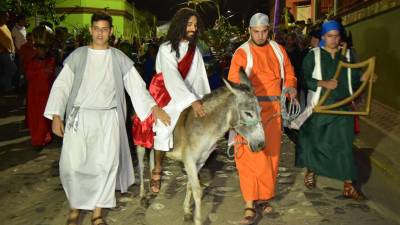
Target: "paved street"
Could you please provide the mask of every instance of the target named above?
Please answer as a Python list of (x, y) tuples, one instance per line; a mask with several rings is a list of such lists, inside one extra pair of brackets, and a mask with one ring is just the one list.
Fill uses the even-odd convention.
[[(58, 225), (65, 224), (68, 205), (58, 175), (58, 159), (60, 155), (60, 140), (56, 139), (52, 144), (40, 152), (33, 150), (29, 143), (29, 135), (24, 125), (24, 108), (20, 107), (22, 100), (15, 96), (1, 97), (0, 130), (0, 224), (15, 225)], [(310, 191), (303, 187), (303, 170), (294, 167), (294, 145), (286, 135), (283, 140), (278, 186), (278, 194), (272, 203), (276, 211), (271, 215), (259, 219), (256, 224), (263, 225), (304, 225), (308, 224), (339, 225), (397, 225), (375, 210), (375, 205), (374, 201), (357, 202), (342, 198), (341, 193), (342, 183), (321, 177), (318, 178), (318, 187), (314, 190)], [(141, 201), (139, 197), (139, 188), (138, 183), (132, 186), (129, 193), (122, 195), (118, 194), (118, 207), (107, 212), (107, 221), (112, 225), (188, 225), (193, 223), (183, 221), (183, 213), (182, 204), (185, 193), (186, 176), (179, 162), (166, 159), (161, 193), (155, 196), (149, 194), (145, 200)], [(221, 139), (218, 149), (211, 157), (200, 173), (200, 177), (204, 192), (202, 212), (204, 225), (215, 225), (238, 224), (243, 214), (243, 202), (239, 188), (239, 182), (234, 162), (228, 158), (225, 150), (226, 142)], [(81, 218), (83, 225), (90, 225), (90, 215), (85, 213)]]

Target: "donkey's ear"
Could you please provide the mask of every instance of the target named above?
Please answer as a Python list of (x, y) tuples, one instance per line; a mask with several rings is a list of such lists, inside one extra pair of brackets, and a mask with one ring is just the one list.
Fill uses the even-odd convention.
[(223, 81), (227, 87), (233, 94), (237, 95), (237, 92), (226, 79), (222, 78)]
[(240, 84), (245, 86), (249, 88), (251, 90), (253, 90), (251, 82), (248, 77), (248, 76), (244, 70), (243, 67), (240, 67), (239, 71), (240, 83)]

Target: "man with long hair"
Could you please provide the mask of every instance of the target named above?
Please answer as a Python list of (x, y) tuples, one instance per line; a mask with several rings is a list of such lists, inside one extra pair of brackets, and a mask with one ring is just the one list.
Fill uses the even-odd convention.
[(181, 112), (186, 108), (191, 106), (196, 116), (201, 117), (205, 115), (205, 111), (200, 100), (206, 94), (210, 92), (205, 66), (200, 52), (196, 45), (197, 41), (202, 25), (199, 15), (193, 10), (188, 8), (181, 8), (173, 17), (165, 41), (160, 47), (156, 59), (156, 73), (153, 78), (150, 85), (149, 90), (159, 107), (161, 107), (171, 116), (171, 125), (167, 126), (151, 118), (142, 123), (135, 117), (134, 122), (133, 138), (136, 145), (138, 145), (138, 151), (143, 151), (144, 147), (155, 149), (155, 166), (152, 171), (151, 182), (151, 188), (152, 192), (156, 193), (160, 192), (161, 180), (162, 161), (165, 151), (169, 151), (173, 146), (173, 130)]
[(228, 79), (239, 84), (240, 79), (238, 74), (239, 68), (243, 67), (252, 83), (261, 109), (261, 117), (265, 133), (266, 147), (259, 152), (252, 152), (247, 145), (245, 140), (240, 136), (236, 137), (235, 152), (235, 157), (236, 165), (239, 175), (241, 191), (245, 202), (245, 208), (244, 217), (240, 224), (253, 224), (257, 218), (257, 214), (255, 208), (255, 202), (260, 207), (263, 214), (267, 214), (272, 213), (273, 209), (269, 202), (275, 195), (275, 190), (281, 144), (281, 131), (282, 127), (280, 97), (283, 88), (288, 88), (291, 98), (296, 97), (296, 77), (288, 56), (284, 48), (276, 42), (268, 38), (270, 29), (268, 16), (262, 13), (258, 13), (252, 16), (249, 26), (250, 39), (237, 49), (232, 59), (230, 70), (228, 75)]
[[(125, 88), (129, 94), (136, 112), (140, 119), (144, 120), (151, 114), (162, 122), (168, 124), (170, 119), (167, 114), (157, 106), (155, 102), (146, 89), (146, 85), (136, 70), (131, 60), (119, 50), (109, 46), (109, 39), (113, 33), (112, 17), (102, 11), (92, 15), (90, 31), (93, 40), (89, 46), (80, 47), (70, 54), (64, 62), (64, 66), (53, 85), (45, 111), (44, 116), (52, 120), (52, 130), (58, 136), (63, 137), (63, 143), (60, 161), (60, 178), (71, 208), (68, 218), (68, 225), (78, 225), (80, 210), (93, 210), (92, 219), (92, 225), (106, 225), (101, 213), (103, 208), (111, 208), (116, 206), (115, 189), (125, 192), (134, 181), (134, 174), (125, 125), (126, 117)], [(66, 124), (64, 129), (64, 114), (66, 119)]]

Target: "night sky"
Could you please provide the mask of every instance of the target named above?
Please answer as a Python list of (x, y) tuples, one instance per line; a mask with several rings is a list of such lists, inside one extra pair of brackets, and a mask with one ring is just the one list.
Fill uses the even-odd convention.
[[(243, 18), (247, 24), (249, 19), (255, 12), (263, 12), (268, 14), (268, 10), (274, 3), (274, 1), (268, 0), (219, 0), (221, 9), (221, 14), (225, 16), (234, 15), (230, 18), (230, 22), (237, 25), (241, 25)], [(178, 4), (186, 2), (185, 0), (133, 0), (134, 4), (138, 9), (147, 10), (156, 15), (159, 21), (166, 21), (170, 20), (172, 16), (179, 8), (184, 6)], [(202, 18), (207, 26), (211, 26), (217, 16), (216, 10), (209, 6), (205, 6), (204, 11), (200, 11)], [(228, 10), (231, 12), (230, 14)]]

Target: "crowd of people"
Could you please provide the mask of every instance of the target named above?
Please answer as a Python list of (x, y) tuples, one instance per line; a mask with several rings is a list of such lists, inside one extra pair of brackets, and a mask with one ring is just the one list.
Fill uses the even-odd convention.
[[(173, 149), (173, 130), (182, 111), (188, 107), (192, 108), (196, 117), (207, 117), (207, 110), (201, 102), (202, 97), (211, 92), (209, 77), (198, 41), (202, 24), (200, 16), (192, 9), (184, 8), (177, 11), (171, 21), (171, 25), (165, 38), (145, 41), (145, 52), (136, 40), (132, 43), (113, 39), (112, 17), (103, 12), (93, 13), (90, 26), (91, 43), (84, 43), (83, 38), (69, 39), (68, 30), (63, 27), (52, 28), (51, 24), (43, 23), (33, 29), (32, 33), (26, 33), (26, 19), (21, 15), (11, 30), (7, 27), (7, 12), (1, 12), (0, 29), (1, 91), (7, 93), (15, 87), (19, 90), (27, 82), (26, 101), (26, 121), (32, 137), (31, 144), (40, 149), (52, 141), (52, 133), (64, 139), (60, 161), (60, 178), (71, 208), (67, 223), (73, 225), (78, 223), (80, 210), (93, 210), (92, 225), (105, 225), (102, 209), (116, 207), (115, 190), (126, 192), (134, 178), (129, 142), (130, 138), (138, 148), (155, 149), (155, 167), (151, 174), (151, 192), (158, 193), (162, 186), (162, 164), (164, 153)], [(290, 32), (279, 32), (275, 34), (275, 41), (271, 39), (271, 28), (268, 16), (262, 13), (256, 13), (250, 18), (248, 31), (249, 39), (243, 43), (233, 52), (226, 78), (233, 83), (240, 83), (239, 71), (242, 67), (248, 75), (259, 103), (262, 123), (265, 133), (266, 147), (258, 152), (250, 151), (245, 139), (238, 134), (235, 138), (235, 159), (245, 206), (244, 216), (239, 224), (253, 224), (259, 215), (257, 209), (264, 215), (275, 211), (270, 202), (274, 198), (281, 146), (282, 124), (280, 100), (283, 88), (288, 89), (288, 99), (300, 98), (304, 109), (312, 108), (326, 90), (333, 90), (327, 102), (334, 102), (348, 96), (364, 79), (357, 70), (347, 69), (338, 81), (332, 79), (339, 61), (354, 62), (356, 57), (352, 52), (342, 54), (341, 47), (345, 31), (338, 21), (330, 20), (325, 22), (318, 31), (312, 30), (305, 35), (295, 29)], [(354, 118), (350, 116), (311, 114), (301, 121), (296, 156), (296, 166), (308, 168), (303, 183), (309, 189), (316, 187), (316, 175), (338, 178), (344, 182), (343, 196), (362, 201), (363, 196), (352, 184), (358, 178), (351, 148), (354, 137)], [(132, 137), (128, 137), (126, 123), (127, 117), (126, 92), (135, 111), (133, 120)], [(351, 110), (350, 106), (344, 106), (340, 110)]]

